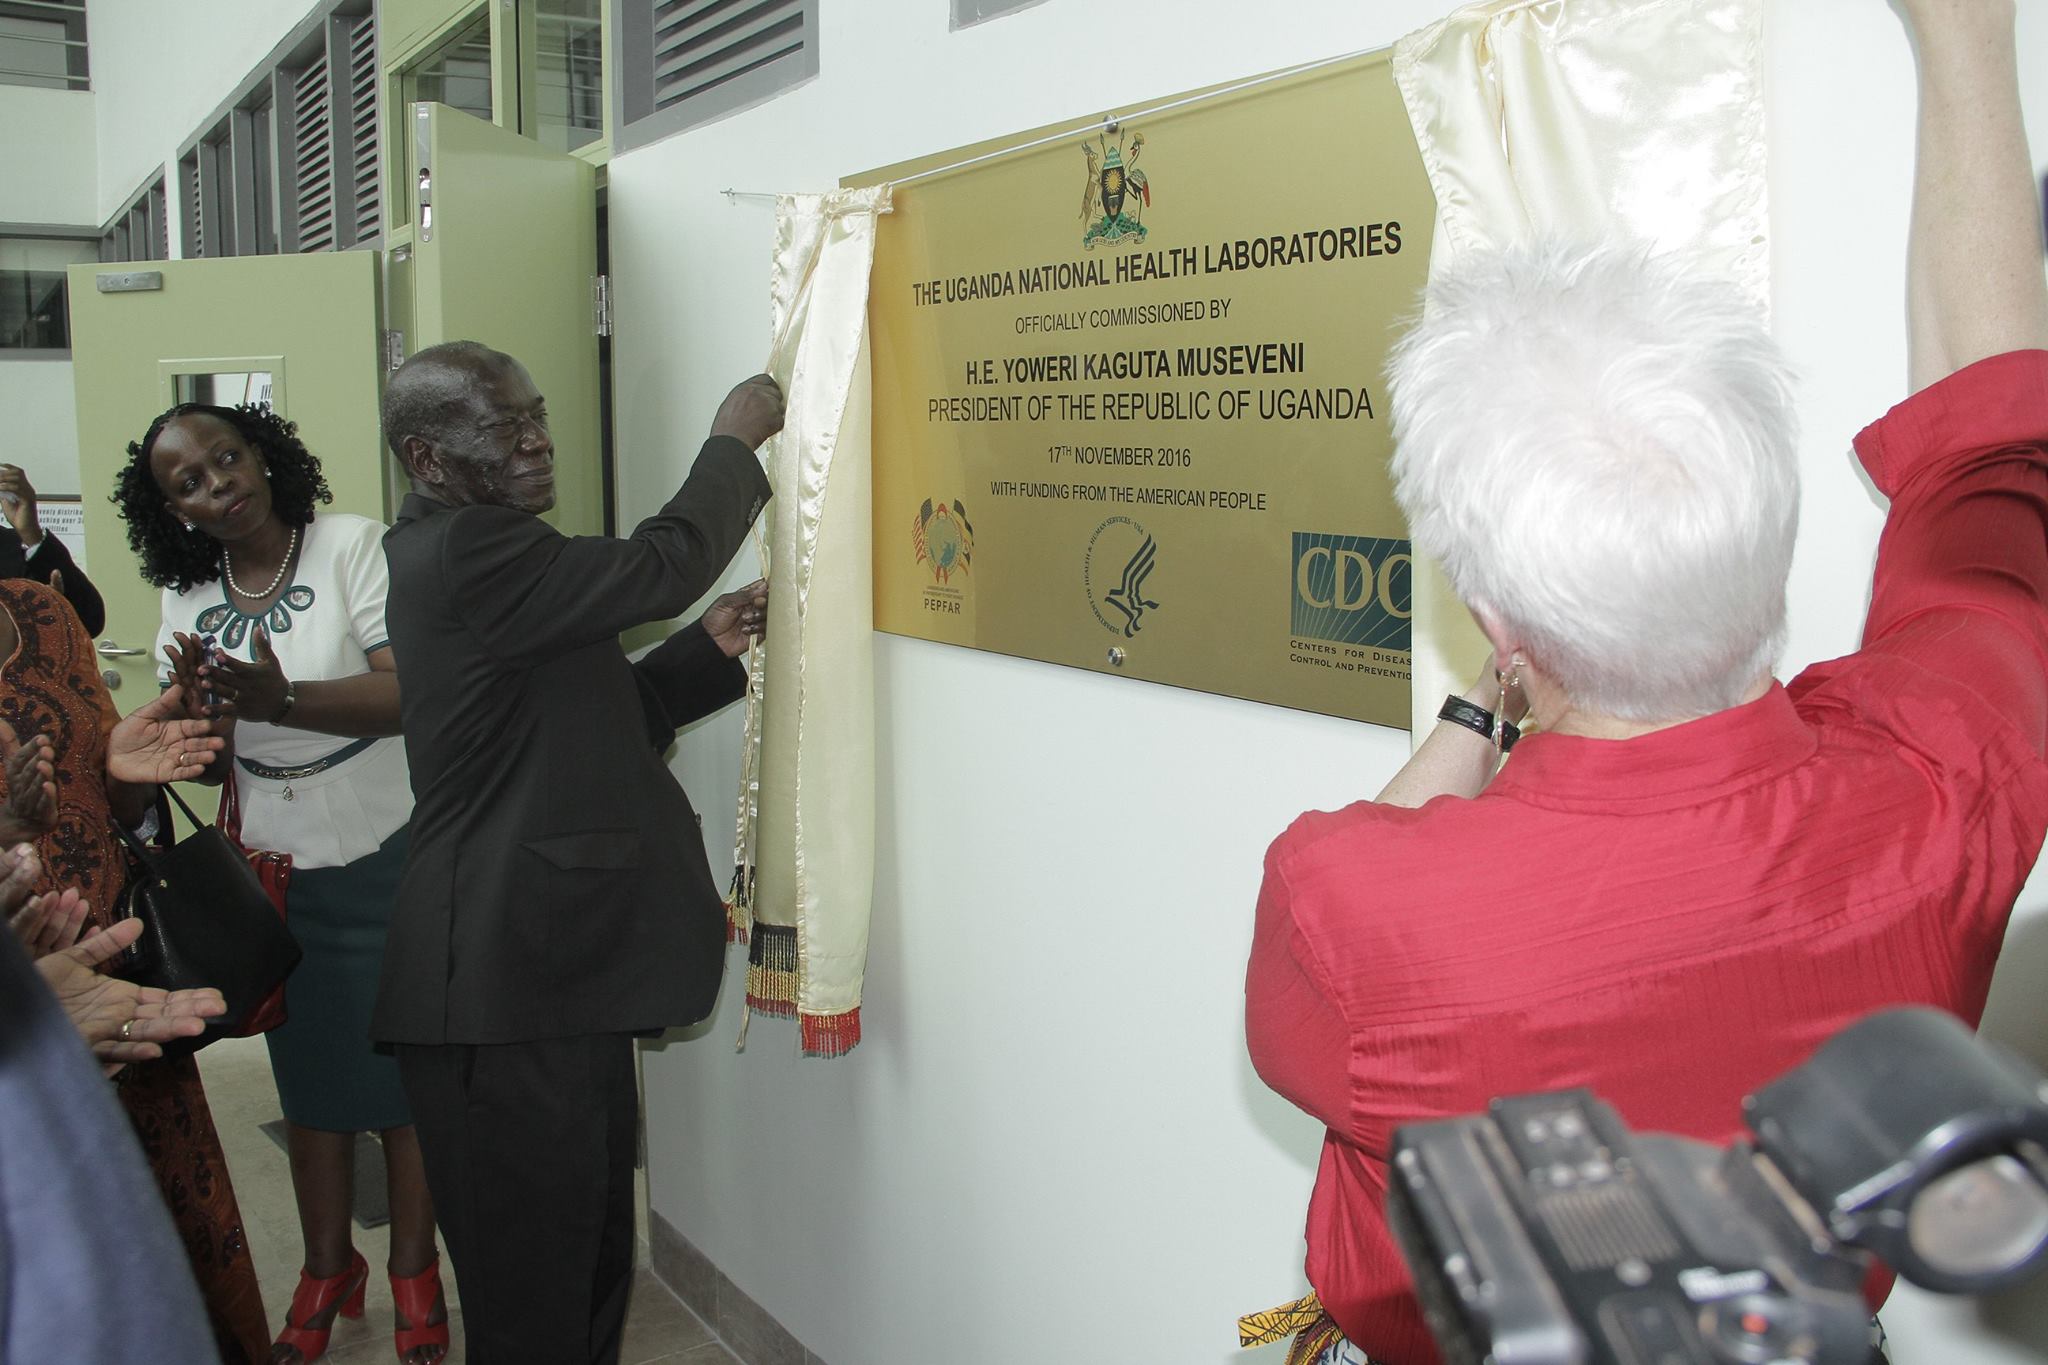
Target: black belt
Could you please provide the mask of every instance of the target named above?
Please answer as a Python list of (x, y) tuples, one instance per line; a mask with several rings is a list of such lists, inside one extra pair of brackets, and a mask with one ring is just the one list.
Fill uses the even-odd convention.
[(287, 767), (275, 767), (262, 764), (238, 755), (235, 760), (238, 765), (255, 776), (271, 780), (286, 781), (301, 779), (324, 772), (364, 752), (377, 742), (377, 738), (371, 737), (357, 740), (311, 763)]

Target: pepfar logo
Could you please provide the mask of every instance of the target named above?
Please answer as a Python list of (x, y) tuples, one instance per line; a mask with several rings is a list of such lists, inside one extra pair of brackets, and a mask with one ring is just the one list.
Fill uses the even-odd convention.
[(1298, 532), (1293, 533), (1292, 632), (1295, 637), (1406, 652), (1411, 648), (1411, 546), (1409, 540)]

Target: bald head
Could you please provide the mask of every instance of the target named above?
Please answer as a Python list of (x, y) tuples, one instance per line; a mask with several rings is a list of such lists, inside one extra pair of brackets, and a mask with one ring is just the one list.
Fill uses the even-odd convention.
[(423, 350), (410, 357), (387, 383), (381, 410), (382, 434), (393, 454), (410, 473), (415, 468), (406, 447), (407, 437), (418, 437), (438, 444), (475, 422), (475, 400), (490, 381), (518, 363), (511, 357), (473, 340), (447, 342)]

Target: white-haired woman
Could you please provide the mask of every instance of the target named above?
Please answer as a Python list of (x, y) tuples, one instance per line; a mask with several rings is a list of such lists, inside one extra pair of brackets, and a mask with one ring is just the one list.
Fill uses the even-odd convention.
[[(1797, 506), (1794, 421), (1785, 368), (1760, 318), (1733, 294), (1626, 252), (1537, 253), (1477, 264), (1439, 291), (1395, 367), (1396, 485), (1419, 547), (1440, 562), (1494, 645), (1494, 661), (1375, 802), (1302, 817), (1269, 851), (1247, 986), (1249, 1047), (1264, 1079), (1329, 1126), (1308, 1223), (1308, 1272), (1327, 1317), (1298, 1342), (1299, 1360), (1408, 1364), (1436, 1359), (1381, 1212), (1391, 1131), (1403, 1122), (1477, 1111), (1494, 1095), (1588, 1084), (1639, 1127), (1725, 1141), (1737, 1130), (1740, 1097), (1869, 1009), (1911, 1001), (1978, 1019), (2011, 907), (2048, 826), (2048, 343), (2039, 218), (2019, 115), (2012, 0), (1903, 0), (1919, 49), (1922, 89), (1909, 314), (1914, 395), (1856, 439), (1866, 471), (1891, 502), (1860, 651), (1774, 683)], [(1495, 744), (1526, 718), (1538, 729), (1503, 768)]]

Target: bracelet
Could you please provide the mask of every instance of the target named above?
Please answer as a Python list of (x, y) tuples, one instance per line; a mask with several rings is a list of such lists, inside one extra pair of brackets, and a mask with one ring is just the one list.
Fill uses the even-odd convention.
[(270, 723), (274, 725), (282, 725), (293, 709), (296, 701), (296, 682), (288, 680), (286, 684), (283, 705), (279, 712)]
[[(1496, 717), (1488, 710), (1456, 695), (1449, 695), (1437, 715), (1438, 720), (1451, 722), (1473, 731), (1493, 743)], [(1511, 749), (1520, 737), (1519, 728), (1511, 722), (1502, 721), (1500, 747), (1503, 753)]]

